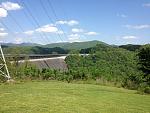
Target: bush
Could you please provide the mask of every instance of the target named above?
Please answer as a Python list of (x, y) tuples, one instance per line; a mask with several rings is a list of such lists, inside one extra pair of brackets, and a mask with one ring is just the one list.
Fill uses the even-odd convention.
[(144, 93), (146, 93), (150, 94), (150, 87), (148, 86), (144, 88)]
[(145, 82), (143, 83), (141, 83), (138, 89), (138, 91), (141, 91), (139, 92), (150, 94), (150, 86)]
[(71, 75), (64, 75), (64, 79), (69, 83), (73, 80), (73, 76)]

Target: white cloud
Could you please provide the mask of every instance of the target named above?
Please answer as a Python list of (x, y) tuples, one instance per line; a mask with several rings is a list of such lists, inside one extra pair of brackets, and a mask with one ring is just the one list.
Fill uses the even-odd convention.
[(150, 3), (146, 3), (142, 5), (145, 7), (150, 7)]
[(73, 28), (72, 31), (74, 33), (81, 33), (85, 31), (82, 29)]
[(0, 31), (4, 31), (5, 29), (4, 28), (0, 28)]
[(64, 34), (64, 32), (62, 31), (57, 31), (56, 34)]
[(18, 3), (8, 2), (4, 2), (1, 4), (1, 8), (2, 7), (7, 10), (18, 10), (22, 8)]
[(125, 25), (124, 27), (128, 28), (129, 29), (138, 29), (136, 30), (143, 29), (150, 28), (150, 25), (146, 24), (142, 24), (144, 25)]
[(35, 32), (32, 30), (28, 30), (30, 31), (25, 31), (24, 34), (31, 35)]
[(54, 26), (53, 26), (50, 24), (43, 26), (35, 30), (35, 31), (42, 32), (53, 33), (57, 33), (58, 32), (58, 28)]
[(16, 44), (19, 44), (23, 42), (23, 39), (21, 38), (17, 38), (14, 40)]
[(2, 8), (0, 8), (0, 18), (3, 17), (7, 17), (8, 13), (6, 12), (8, 11)]
[(73, 26), (74, 25), (78, 25), (80, 23), (78, 21), (74, 20), (70, 20), (69, 22), (68, 20), (68, 25)]
[(123, 36), (122, 39), (137, 39), (138, 37), (131, 35), (133, 36)]
[(69, 36), (69, 37), (73, 37), (78, 39), (80, 36), (79, 34), (72, 34), (70, 35)]
[(72, 34), (68, 36), (69, 41), (72, 42), (78, 42), (80, 38), (80, 35), (78, 34)]
[(98, 35), (98, 33), (94, 32), (88, 32), (84, 34), (88, 35)]
[(67, 24), (67, 21), (65, 21), (59, 20), (61, 21), (57, 21), (56, 24), (62, 24), (60, 25)]
[(70, 26), (78, 25), (80, 23), (78, 21), (74, 20), (65, 21), (63, 20), (59, 20), (61, 21), (57, 21), (56, 24), (62, 24), (60, 25), (66, 24)]
[(127, 18), (128, 16), (124, 14), (117, 14), (118, 17)]
[(8, 35), (8, 33), (0, 33), (0, 37), (3, 37)]

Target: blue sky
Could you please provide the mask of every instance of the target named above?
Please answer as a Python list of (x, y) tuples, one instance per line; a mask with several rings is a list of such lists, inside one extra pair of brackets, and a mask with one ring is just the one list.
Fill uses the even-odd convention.
[(105, 42), (109, 44), (118, 44), (116, 45), (125, 44), (143, 44), (150, 43), (150, 0), (0, 0), (0, 42), (9, 43), (7, 42), (15, 43), (30, 42), (43, 44), (61, 42), (70, 42), (95, 40), (99, 40)]

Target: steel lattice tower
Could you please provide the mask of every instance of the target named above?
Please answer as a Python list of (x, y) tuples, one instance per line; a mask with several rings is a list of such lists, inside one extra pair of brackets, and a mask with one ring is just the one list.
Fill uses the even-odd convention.
[(8, 69), (6, 62), (5, 57), (3, 53), (3, 51), (1, 45), (0, 46), (0, 75), (5, 76), (3, 77), (7, 78), (8, 81), (12, 80), (11, 79)]

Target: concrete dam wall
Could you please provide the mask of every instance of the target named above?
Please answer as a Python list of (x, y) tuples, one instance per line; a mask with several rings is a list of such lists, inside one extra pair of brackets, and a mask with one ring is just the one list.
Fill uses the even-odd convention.
[[(34, 64), (37, 68), (41, 69), (45, 68), (49, 69), (48, 68), (54, 69), (67, 70), (67, 65), (65, 61), (66, 56), (62, 56), (60, 57), (49, 58), (37, 59), (33, 59), (27, 60), (32, 64)], [(23, 63), (26, 62), (24, 61), (26, 60), (22, 60), (18, 62)]]

